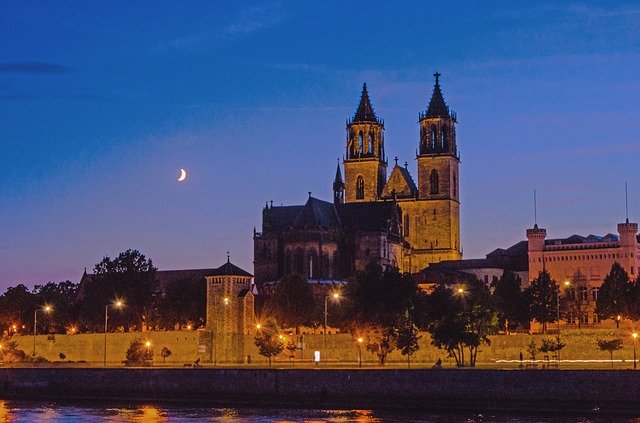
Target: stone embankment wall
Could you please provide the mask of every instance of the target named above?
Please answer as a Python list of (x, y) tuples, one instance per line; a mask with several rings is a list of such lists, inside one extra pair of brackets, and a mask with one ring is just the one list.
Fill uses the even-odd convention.
[[(166, 359), (166, 365), (181, 365), (194, 362), (199, 357), (202, 363), (224, 363), (217, 358), (208, 332), (200, 331), (168, 331), (164, 332), (122, 333), (107, 333), (107, 365), (122, 365), (128, 345), (134, 338), (141, 338), (151, 342), (154, 353), (154, 365), (162, 365), (164, 361), (160, 356), (161, 347), (167, 347), (173, 354)], [(64, 353), (67, 361), (94, 363), (102, 364), (104, 353), (104, 334), (78, 334), (74, 335), (37, 335), (36, 340), (36, 355), (43, 357), (50, 361), (60, 361), (59, 354)], [(561, 359), (573, 360), (586, 359), (608, 359), (610, 355), (597, 349), (597, 339), (622, 338), (625, 342), (624, 348), (614, 353), (614, 359), (632, 360), (633, 356), (633, 341), (628, 330), (610, 330), (568, 330), (562, 332), (562, 339), (567, 345), (561, 352)], [(357, 344), (349, 334), (328, 334), (326, 338), (326, 348), (324, 335), (304, 335), (304, 350), (293, 351), (294, 360), (299, 361), (303, 353), (305, 361), (312, 361), (313, 351), (320, 351), (322, 358), (332, 362), (357, 362), (359, 353)], [(517, 360), (521, 351), (528, 360), (527, 346), (533, 338), (539, 347), (543, 338), (554, 338), (555, 335), (540, 335), (514, 334), (490, 336), (491, 344), (482, 346), (478, 354), (478, 362), (492, 362), (496, 360)], [(420, 348), (410, 359), (415, 363), (433, 363), (439, 358), (448, 363), (447, 353), (430, 345), (430, 336), (424, 332), (420, 341)], [(251, 336), (245, 336), (245, 358), (251, 357), (252, 363), (263, 363), (267, 360), (258, 353)], [(18, 343), (19, 348), (31, 355), (33, 351), (33, 336), (19, 336), (14, 338)], [(362, 358), (364, 363), (372, 363), (376, 361), (376, 357), (362, 347)], [(406, 357), (395, 351), (388, 357), (388, 362), (406, 362)], [(288, 361), (290, 352), (285, 350), (275, 361)], [(544, 354), (538, 353), (536, 359), (542, 359)]]
[(624, 413), (637, 415), (640, 410), (640, 379), (637, 372), (630, 370), (591, 371), (585, 370), (542, 370), (418, 369), (414, 370), (352, 369), (347, 370), (323, 369), (207, 368), (203, 369), (121, 368), (0, 368), (0, 399), (58, 399), (166, 401), (204, 402), (209, 406), (245, 406), (258, 407), (262, 405), (323, 408), (392, 409), (405, 409), (488, 412), (505, 411), (575, 414), (595, 416)]

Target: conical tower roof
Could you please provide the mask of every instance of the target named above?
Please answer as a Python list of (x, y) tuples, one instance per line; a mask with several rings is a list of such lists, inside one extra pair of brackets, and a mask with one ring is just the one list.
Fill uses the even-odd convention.
[(341, 173), (340, 165), (338, 163), (337, 167), (336, 174), (334, 181), (334, 183), (338, 183), (342, 184), (343, 182), (342, 176)]
[(364, 82), (363, 86), (360, 102), (354, 116), (352, 121), (353, 123), (362, 122), (373, 122), (380, 123), (379, 119), (376, 116), (369, 97), (366, 84)]
[(435, 83), (431, 99), (424, 117), (430, 118), (437, 117), (451, 117), (450, 113), (449, 108), (446, 104), (440, 87), (439, 80), (440, 73), (437, 72), (434, 74), (435, 78)]

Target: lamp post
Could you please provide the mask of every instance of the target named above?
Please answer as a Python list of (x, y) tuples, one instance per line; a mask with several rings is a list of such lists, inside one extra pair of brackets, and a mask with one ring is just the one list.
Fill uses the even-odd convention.
[[(105, 307), (104, 331), (104, 365), (106, 368), (107, 358), (107, 343), (108, 321), (108, 312), (110, 305), (111, 304), (106, 304)], [(117, 300), (111, 305), (115, 308), (121, 309), (123, 307), (123, 303), (121, 300)]]
[(632, 335), (634, 344), (633, 357), (633, 362), (634, 360), (633, 367), (635, 371), (637, 367), (636, 356), (636, 341), (638, 337), (638, 333), (634, 332)]
[[(323, 347), (325, 355), (326, 357), (326, 337), (327, 333), (328, 311), (328, 303), (329, 295), (326, 295), (324, 301), (324, 316), (323, 337)], [(338, 292), (334, 292), (330, 295), (334, 300), (338, 300), (340, 298), (340, 294)]]
[(146, 349), (146, 353), (145, 360), (150, 360), (150, 352), (151, 342), (147, 340), (145, 343)]
[(359, 351), (359, 366), (361, 369), (362, 365), (362, 345), (363, 339), (364, 338), (360, 337), (357, 339)]
[(35, 358), (36, 354), (36, 345), (37, 325), (37, 312), (41, 310), (48, 314), (49, 313), (54, 309), (49, 305), (45, 305), (43, 308), (34, 310), (34, 329), (33, 350), (33, 354), (32, 354)]

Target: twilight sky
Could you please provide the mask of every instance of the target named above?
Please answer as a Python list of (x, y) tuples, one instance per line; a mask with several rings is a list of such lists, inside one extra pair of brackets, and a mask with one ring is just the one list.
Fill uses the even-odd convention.
[[(407, 161), (415, 179), (418, 113), (426, 108), (432, 89), (434, 71), (439, 70), (446, 102), (458, 113), (458, 144), (461, 155), (462, 244), (465, 258), (475, 258), (523, 239), (525, 229), (533, 225), (532, 190), (538, 191), (538, 221), (552, 237), (613, 233), (625, 214), (624, 183), (629, 182), (630, 220), (640, 221), (638, 158), (640, 151), (640, 6), (635, 2), (449, 2), (293, 1), (255, 2), (191, 1), (25, 2), (5, 0), (0, 11), (0, 291), (11, 285), (67, 280), (78, 281), (85, 267), (91, 269), (105, 254), (112, 257), (129, 248), (140, 249), (161, 269), (218, 267), (230, 250), (232, 262), (252, 272), (252, 227), (260, 227), (262, 206), (269, 200), (287, 205), (305, 203), (308, 191), (329, 201), (336, 162), (344, 153), (345, 120), (355, 112), (362, 84), (366, 80), (376, 113), (385, 120), (387, 157)], [(181, 166), (189, 171), (188, 183), (176, 183)]]

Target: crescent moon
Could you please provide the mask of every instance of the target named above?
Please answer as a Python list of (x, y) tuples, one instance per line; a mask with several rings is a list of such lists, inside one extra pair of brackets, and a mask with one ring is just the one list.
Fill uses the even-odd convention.
[(187, 174), (186, 170), (181, 168), (180, 171), (180, 175), (178, 179), (179, 182), (181, 182), (185, 180), (187, 176)]

